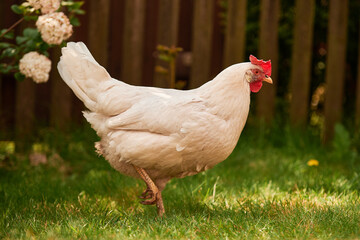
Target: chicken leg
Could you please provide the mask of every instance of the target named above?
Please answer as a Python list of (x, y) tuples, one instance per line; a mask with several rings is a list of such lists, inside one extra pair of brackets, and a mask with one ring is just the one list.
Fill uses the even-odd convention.
[(144, 169), (133, 165), (135, 169), (143, 180), (144, 180), (147, 186), (147, 188), (142, 194), (140, 198), (144, 199), (148, 199), (141, 202), (141, 203), (145, 205), (151, 205), (156, 204), (157, 208), (157, 212), (160, 217), (162, 217), (165, 212), (161, 192), (147, 173)]

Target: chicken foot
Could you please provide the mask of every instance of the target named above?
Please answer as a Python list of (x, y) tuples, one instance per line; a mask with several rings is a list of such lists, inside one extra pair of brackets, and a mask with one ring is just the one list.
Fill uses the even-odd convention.
[(148, 186), (144, 192), (143, 192), (139, 198), (143, 199), (147, 199), (151, 198), (151, 190)]
[(143, 194), (139, 197), (143, 199), (148, 199), (146, 200), (141, 202), (142, 204), (147, 205), (151, 205), (156, 204), (157, 208), (157, 212), (160, 217), (165, 213), (161, 192), (147, 173), (144, 169), (133, 165), (135, 169), (143, 180), (144, 180), (147, 186), (147, 189), (142, 193)]

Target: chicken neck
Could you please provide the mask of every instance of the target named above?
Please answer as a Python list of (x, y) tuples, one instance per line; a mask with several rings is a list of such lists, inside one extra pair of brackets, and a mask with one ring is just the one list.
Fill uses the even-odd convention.
[(206, 101), (211, 112), (225, 120), (233, 120), (236, 122), (243, 122), (240, 120), (246, 120), (248, 114), (250, 102), (250, 88), (248, 83), (245, 79), (245, 74), (251, 65), (248, 63), (242, 63), (240, 64), (232, 65), (220, 73), (212, 80), (206, 83), (200, 87), (194, 90)]

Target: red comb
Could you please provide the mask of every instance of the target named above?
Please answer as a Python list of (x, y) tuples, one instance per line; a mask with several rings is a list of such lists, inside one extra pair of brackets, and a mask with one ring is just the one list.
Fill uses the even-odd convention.
[(252, 64), (260, 66), (263, 70), (265, 74), (266, 75), (271, 76), (271, 60), (265, 61), (261, 60), (263, 59), (258, 60), (255, 56), (251, 55), (250, 55), (249, 59)]

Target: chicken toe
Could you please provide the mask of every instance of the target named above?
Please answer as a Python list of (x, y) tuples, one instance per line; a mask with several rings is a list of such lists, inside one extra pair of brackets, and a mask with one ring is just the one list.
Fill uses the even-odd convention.
[(151, 189), (147, 187), (147, 189), (138, 197), (141, 199), (148, 199), (152, 197), (151, 194)]
[(152, 205), (156, 204), (157, 200), (157, 194), (152, 194), (146, 197), (146, 199), (148, 199), (140, 202), (140, 203), (144, 205)]
[(144, 199), (148, 199), (146, 200), (141, 202), (141, 204), (148, 205), (152, 205), (156, 204), (157, 208), (158, 215), (161, 217), (165, 213), (161, 192), (144, 169), (138, 167), (134, 165), (133, 165), (135, 169), (146, 184), (147, 185), (147, 189), (143, 192), (140, 198)]

